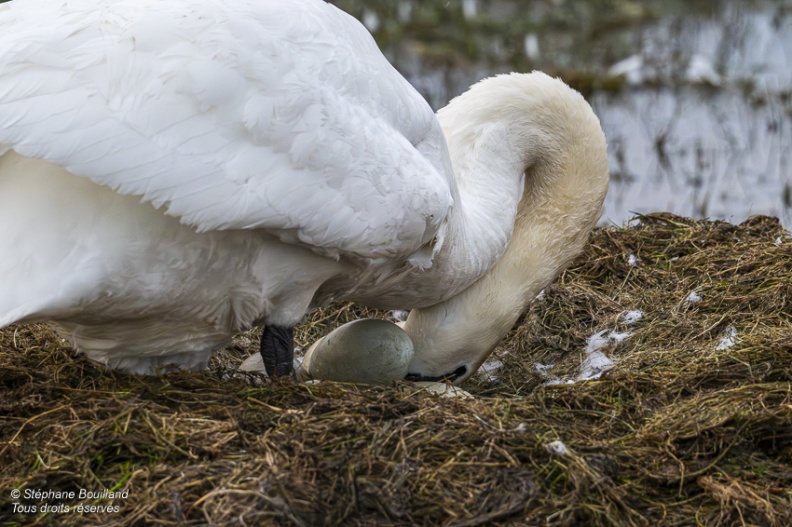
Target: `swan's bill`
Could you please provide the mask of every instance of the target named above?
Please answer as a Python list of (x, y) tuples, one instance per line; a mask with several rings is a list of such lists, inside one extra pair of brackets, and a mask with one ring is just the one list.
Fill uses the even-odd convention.
[(433, 383), (454, 382), (461, 378), (465, 377), (468, 372), (468, 369), (466, 365), (462, 365), (450, 372), (445, 374), (433, 376), (429, 376), (416, 373), (408, 373), (405, 377), (406, 380), (418, 383)]

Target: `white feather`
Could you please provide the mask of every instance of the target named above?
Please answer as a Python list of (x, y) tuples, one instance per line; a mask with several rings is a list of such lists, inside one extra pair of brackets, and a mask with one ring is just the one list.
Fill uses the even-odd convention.
[(435, 376), (458, 370), (471, 375), (531, 300), (579, 253), (599, 214), (607, 185), (605, 142), (598, 121), (580, 95), (543, 73), (503, 76), (481, 82), (434, 117), (427, 103), (389, 64), (361, 24), (322, 0), (13, 0), (0, 5), (0, 299), (0, 326), (44, 319), (90, 358), (132, 371), (151, 372), (172, 362), (187, 368), (203, 368), (211, 352), (252, 325), (294, 326), (311, 307), (344, 298), (387, 309), (413, 309), (404, 327), (416, 346), (410, 372)]
[[(226, 1), (160, 2), (156, 0), (84, 1), (25, 0), (8, 3), (0, 46), (0, 67), (3, 74), (0, 108), (0, 142), (29, 157), (47, 160), (123, 194), (137, 195), (200, 231), (260, 228), (328, 254), (366, 259), (407, 256), (431, 239), (449, 210), (451, 195), (439, 152), (433, 158), (418, 150), (422, 141), (438, 142), (441, 133), (430, 108), (378, 52), (370, 35), (348, 16), (323, 2)], [(326, 218), (332, 214), (335, 228), (327, 228)], [(352, 181), (357, 191), (347, 191)]]

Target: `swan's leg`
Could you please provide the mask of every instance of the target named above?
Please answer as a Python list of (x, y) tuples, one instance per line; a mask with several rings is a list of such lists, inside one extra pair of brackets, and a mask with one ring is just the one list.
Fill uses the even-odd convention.
[(267, 374), (271, 377), (288, 377), (292, 375), (293, 371), (294, 339), (294, 327), (285, 328), (274, 326), (266, 326), (262, 334), (260, 350)]

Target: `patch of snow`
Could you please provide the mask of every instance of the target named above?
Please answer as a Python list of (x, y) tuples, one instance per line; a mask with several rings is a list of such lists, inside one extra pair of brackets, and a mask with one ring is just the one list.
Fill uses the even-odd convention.
[(362, 17), (362, 21), (365, 27), (372, 33), (376, 32), (380, 25), (381, 24), (379, 16), (374, 12), (369, 10), (365, 10)]
[(534, 33), (527, 33), (524, 39), (524, 52), (527, 57), (533, 60), (535, 60), (539, 57), (540, 53), (540, 49), (538, 36)]
[(391, 310), (390, 314), (392, 318), (399, 322), (403, 322), (406, 321), (409, 315), (409, 310)]
[(556, 440), (547, 444), (546, 448), (550, 453), (561, 456), (566, 456), (570, 454), (569, 450), (565, 444), (561, 440)]
[(495, 358), (491, 358), (484, 362), (480, 367), (480, 371), (489, 372), (487, 373), (493, 372), (501, 368), (503, 364), (499, 359)]
[(782, 239), (779, 235), (779, 237), (777, 237), (774, 243), (777, 245), (781, 245), (782, 243)]
[(728, 349), (734, 346), (739, 341), (736, 330), (732, 325), (726, 331), (726, 335), (720, 339), (718, 344), (715, 348), (715, 350), (719, 351)]
[(585, 350), (584, 350), (586, 354), (589, 354), (599, 350), (607, 346), (609, 342), (608, 337), (604, 335), (610, 330), (606, 329), (592, 335), (588, 338)]
[(685, 80), (692, 83), (708, 83), (714, 86), (720, 85), (722, 81), (721, 75), (717, 73), (711, 61), (699, 54), (694, 54), (690, 59), (687, 70), (685, 73)]
[(599, 351), (595, 351), (587, 356), (583, 362), (576, 378), (579, 381), (593, 380), (601, 377), (603, 373), (613, 368), (615, 362), (603, 353)]
[(423, 381), (413, 383), (418, 387), (430, 393), (438, 395), (445, 398), (453, 398), (474, 399), (475, 397), (468, 392), (456, 386), (447, 383)]
[(643, 318), (643, 313), (639, 310), (629, 310), (622, 318), (623, 322), (628, 325), (635, 324)]
[(702, 296), (698, 293), (695, 291), (693, 291), (685, 298), (684, 302), (689, 303), (697, 303), (701, 301), (702, 300)]
[(493, 357), (485, 361), (479, 368), (476, 373), (476, 374), (486, 378), (490, 380), (496, 381), (499, 377), (496, 372), (500, 369), (503, 365), (502, 361), (497, 358)]
[(553, 385), (560, 384), (565, 382), (550, 371), (555, 367), (553, 363), (544, 365), (546, 364), (535, 363), (535, 369), (542, 377), (546, 379), (545, 384), (549, 385)]
[(462, 5), (463, 11), (463, 15), (465, 19), (471, 19), (477, 16), (478, 10), (477, 0), (463, 0)]
[(519, 423), (516, 427), (511, 430), (513, 432), (523, 433), (528, 431), (529, 427), (526, 423), (522, 422), (524, 423)]
[(550, 370), (554, 365), (535, 364), (536, 370), (544, 377), (548, 379), (545, 383), (547, 385), (570, 384), (580, 381), (594, 380), (600, 378), (602, 374), (614, 367), (615, 362), (601, 350), (614, 347), (631, 336), (633, 332), (618, 332), (606, 329), (589, 336), (584, 352), (586, 355), (575, 378), (560, 378), (551, 374)]
[(576, 381), (573, 379), (564, 379), (554, 376), (551, 377), (543, 384), (553, 386), (551, 385), (568, 384), (574, 384)]
[(587, 339), (587, 344), (585, 349), (585, 353), (588, 354), (598, 351), (613, 344), (621, 342), (633, 334), (630, 332), (625, 332), (621, 333), (606, 329), (594, 334)]
[(410, 20), (412, 12), (412, 7), (413, 7), (411, 2), (398, 2), (397, 14), (398, 18), (401, 22), (407, 22)]
[(608, 75), (615, 77), (623, 76), (628, 84), (633, 85), (641, 84), (644, 80), (644, 58), (638, 53), (618, 62), (609, 68)]
[(632, 332), (618, 332), (612, 331), (608, 337), (612, 342), (619, 343), (625, 340), (633, 334)]
[(627, 259), (627, 262), (629, 266), (636, 266), (639, 262), (638, 258), (634, 254), (630, 254)]

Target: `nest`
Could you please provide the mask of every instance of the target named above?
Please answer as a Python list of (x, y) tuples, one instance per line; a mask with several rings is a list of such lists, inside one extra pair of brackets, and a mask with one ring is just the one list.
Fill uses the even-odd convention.
[[(476, 525), (785, 526), (792, 524), (792, 241), (775, 218), (755, 217), (738, 226), (658, 214), (638, 217), (630, 226), (596, 230), (584, 255), (531, 305), (482, 371), (463, 386), (475, 399), (443, 398), (405, 383), (382, 387), (323, 382), (316, 384), (274, 383), (235, 371), (238, 364), (258, 347), (256, 334), (243, 335), (213, 359), (209, 372), (142, 377), (104, 369), (71, 352), (43, 325), (9, 327), (0, 332), (0, 515), (12, 525), (385, 525), (472, 526)], [(388, 315), (344, 304), (315, 312), (297, 336), (303, 345), (350, 319)], [(75, 497), (25, 497), (35, 491), (75, 492)], [(80, 491), (115, 493), (79, 499)]]

